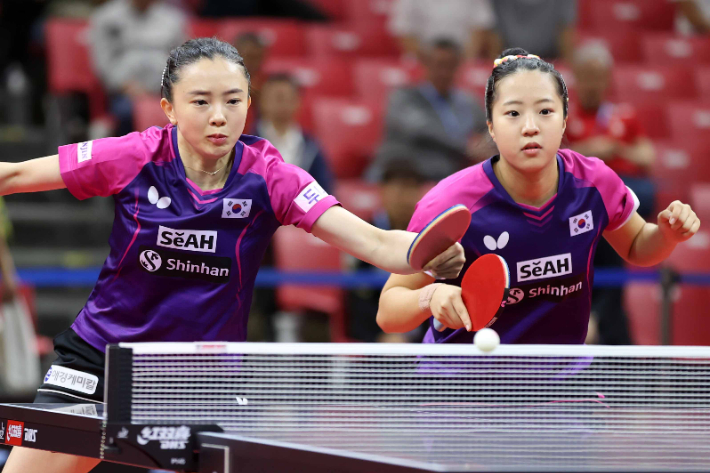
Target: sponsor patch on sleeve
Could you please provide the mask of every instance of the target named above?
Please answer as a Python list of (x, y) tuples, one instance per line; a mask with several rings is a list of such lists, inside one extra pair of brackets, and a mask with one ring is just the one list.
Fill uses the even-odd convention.
[(94, 394), (97, 388), (98, 380), (97, 376), (57, 365), (52, 365), (48, 371), (44, 379), (44, 383), (57, 386), (87, 394)]
[(319, 201), (328, 196), (328, 195), (324, 190), (317, 182), (314, 181), (301, 191), (294, 201), (302, 211), (306, 213), (312, 209)]
[(77, 144), (78, 163), (90, 160), (92, 156), (93, 141), (82, 142)]

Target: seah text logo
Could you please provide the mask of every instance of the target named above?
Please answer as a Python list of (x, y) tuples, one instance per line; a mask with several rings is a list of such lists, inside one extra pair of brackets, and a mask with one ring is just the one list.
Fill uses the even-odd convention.
[(183, 230), (177, 230), (166, 227), (159, 226), (157, 241), (157, 245), (162, 247), (200, 252), (204, 252), (215, 253), (217, 241), (217, 231)]
[(518, 273), (517, 278), (518, 282), (522, 282), (541, 279), (556, 277), (572, 273), (572, 263), (571, 252), (564, 254), (558, 255), (532, 260), (522, 261), (517, 263), (517, 269)]
[(227, 257), (221, 257), (197, 254), (189, 254), (141, 246), (139, 250), (139, 265), (146, 271), (155, 275), (191, 279), (198, 279), (216, 283), (225, 283), (229, 281), (232, 260)]
[(177, 427), (146, 427), (141, 430), (137, 437), (137, 442), (141, 445), (145, 446), (152, 441), (160, 442), (160, 448), (163, 450), (185, 450), (191, 434), (190, 427), (183, 426)]
[(89, 141), (85, 142), (77, 143), (77, 149), (78, 163), (90, 160), (92, 156), (93, 141)]

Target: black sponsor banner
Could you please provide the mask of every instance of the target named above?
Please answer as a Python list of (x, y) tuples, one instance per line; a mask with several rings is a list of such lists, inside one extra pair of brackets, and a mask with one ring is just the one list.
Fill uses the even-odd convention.
[(225, 283), (229, 282), (232, 262), (231, 258), (183, 252), (178, 252), (145, 246), (140, 246), (138, 257), (138, 265), (146, 272), (160, 276), (203, 280), (215, 283)]

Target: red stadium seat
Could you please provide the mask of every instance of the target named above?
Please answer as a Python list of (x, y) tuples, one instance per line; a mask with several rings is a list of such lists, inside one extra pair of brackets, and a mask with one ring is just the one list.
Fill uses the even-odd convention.
[(702, 100), (710, 103), (710, 67), (706, 66), (707, 67), (697, 67), (694, 69), (695, 77), (695, 83), (698, 91)]
[(233, 44), (237, 36), (243, 33), (252, 32), (257, 33), (268, 49), (271, 58), (287, 57), (302, 57), (306, 55), (305, 27), (296, 21), (284, 20), (231, 19), (220, 22), (218, 37)]
[(491, 65), (487, 62), (470, 62), (463, 65), (458, 73), (457, 84), (459, 87), (468, 91), (473, 95), (483, 104), (487, 80), (491, 74)]
[[(217, 20), (211, 20), (195, 18), (189, 22), (187, 34), (191, 38), (209, 37), (220, 36), (221, 21)], [(220, 38), (231, 41), (234, 38)]]
[(366, 182), (359, 179), (350, 179), (346, 180), (339, 180), (336, 185), (335, 195), (344, 208), (348, 210), (365, 221), (372, 222), (373, 215), (382, 208), (380, 189), (378, 185)]
[(686, 242), (678, 245), (666, 261), (667, 265), (680, 272), (706, 272), (710, 271), (710, 231), (701, 228), (696, 235)]
[(418, 63), (405, 63), (397, 60), (377, 59), (363, 59), (356, 62), (354, 66), (354, 78), (355, 86), (358, 95), (361, 99), (385, 101), (391, 90), (400, 87), (410, 85), (422, 77), (423, 72)]
[(397, 42), (392, 36), (381, 30), (367, 25), (346, 27), (330, 26), (311, 27), (307, 33), (308, 49), (312, 57), (327, 59), (333, 57), (389, 57), (396, 58), (399, 54), (399, 48)]
[(694, 98), (696, 94), (692, 73), (690, 69), (683, 67), (643, 66), (616, 66), (613, 71), (613, 84), (618, 100), (636, 103), (647, 101), (656, 103), (663, 100), (676, 99), (685, 99)]
[(383, 126), (382, 103), (369, 101), (341, 99), (330, 99), (325, 98), (315, 100), (313, 104), (314, 121), (316, 133), (330, 162), (334, 174), (339, 178), (356, 178), (360, 176), (370, 161), (380, 141)]
[(671, 33), (652, 33), (644, 35), (642, 41), (643, 53), (645, 60), (648, 64), (665, 65), (685, 65), (692, 61), (693, 65), (700, 63), (710, 64), (710, 38), (702, 37), (695, 37), (689, 38), (676, 36)]
[(581, 10), (586, 16), (584, 27), (605, 31), (626, 29), (641, 30), (671, 31), (674, 27), (675, 15), (675, 8), (672, 2), (657, 0), (586, 0)]
[(63, 94), (73, 92), (80, 92), (88, 95), (90, 107), (90, 113), (93, 118), (104, 114), (106, 102), (102, 86), (93, 69), (88, 47), (88, 23), (84, 21), (57, 19), (52, 19), (47, 21), (45, 29), (47, 54), (48, 82), (50, 92), (54, 94)]
[(369, 25), (384, 32), (387, 32), (387, 23), (389, 19), (390, 13), (394, 5), (397, 0), (348, 0), (348, 18), (350, 22)]
[[(707, 302), (710, 298), (710, 288), (682, 285), (672, 290), (671, 341), (673, 345), (710, 345), (710, 320), (707, 316)], [(632, 283), (626, 286), (624, 293), (625, 305), (628, 316), (633, 343), (644, 345), (658, 345), (661, 340), (661, 290), (659, 285)]]
[(688, 188), (690, 183), (701, 181), (710, 182), (710, 162), (707, 158), (707, 145), (700, 141), (689, 140), (676, 142), (661, 141), (655, 142), (656, 158), (652, 170), (652, 175), (661, 183), (671, 183)]
[(138, 131), (142, 131), (152, 126), (157, 126), (164, 127), (170, 122), (160, 106), (161, 96), (147, 95), (138, 98), (133, 101), (133, 115), (134, 129)]
[(689, 203), (702, 222), (710, 222), (710, 183), (696, 183), (691, 186)]
[(304, 60), (298, 59), (284, 59), (280, 60), (268, 60), (264, 66), (264, 70), (267, 74), (279, 72), (288, 72), (294, 76), (305, 93), (313, 96), (348, 97), (354, 95), (354, 87), (350, 63), (346, 61), (333, 59), (329, 60), (308, 59)]
[(667, 139), (671, 136), (666, 107), (662, 104), (650, 102), (633, 103), (633, 106), (636, 111), (637, 117), (645, 133), (652, 139)]
[[(291, 226), (285, 226), (278, 229), (273, 238), (275, 263), (277, 268), (281, 270), (302, 271), (342, 271), (340, 251), (301, 229)], [(344, 295), (341, 288), (316, 288), (312, 286), (282, 285), (277, 288), (276, 294), (278, 303), (281, 309), (289, 311), (313, 310), (325, 313), (330, 316), (330, 323), (331, 341), (337, 342), (346, 341), (344, 301)]]
[[(705, 143), (710, 147), (710, 102), (705, 104), (687, 101), (689, 102), (670, 102), (667, 107), (668, 118), (673, 139), (678, 142), (695, 141)], [(703, 159), (707, 160), (707, 153)]]
[(579, 31), (577, 35), (579, 45), (594, 41), (600, 42), (606, 46), (612, 54), (615, 60), (619, 62), (630, 63), (637, 63), (642, 61), (640, 37), (637, 32), (627, 29), (620, 29), (611, 31), (589, 30)]

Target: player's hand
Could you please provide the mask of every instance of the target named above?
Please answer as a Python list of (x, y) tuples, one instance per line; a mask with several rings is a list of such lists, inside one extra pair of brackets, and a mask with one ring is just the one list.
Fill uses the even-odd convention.
[(700, 226), (700, 221), (695, 213), (690, 206), (679, 201), (674, 201), (666, 209), (659, 213), (658, 218), (658, 223), (659, 229), (666, 240), (677, 243), (686, 241), (694, 235), (698, 230)]
[(442, 284), (435, 289), (430, 302), (430, 309), (433, 316), (447, 328), (458, 329), (465, 327), (469, 332), (471, 329), (471, 323), (469, 315), (461, 296), (461, 288), (456, 286)]
[(442, 253), (429, 262), (423, 269), (437, 279), (453, 279), (457, 277), (464, 266), (465, 258), (463, 247), (457, 242)]

